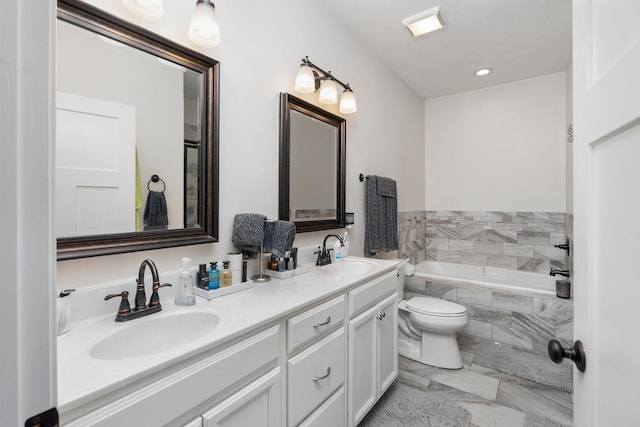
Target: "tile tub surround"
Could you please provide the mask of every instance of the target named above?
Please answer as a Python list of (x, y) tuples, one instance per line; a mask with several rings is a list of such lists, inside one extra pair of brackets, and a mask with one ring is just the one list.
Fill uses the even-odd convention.
[(412, 256), (412, 262), (418, 263), (426, 259), (426, 235), (427, 211), (412, 211), (408, 212), (398, 212), (398, 228), (399, 236), (398, 240), (399, 244), (398, 255), (408, 254)]
[(524, 292), (495, 290), (462, 282), (426, 279), (415, 277), (405, 277), (404, 300), (416, 296), (429, 296), (453, 301), (465, 306), (469, 316), (469, 324), (462, 334), (509, 344), (519, 348), (546, 354), (548, 341), (555, 338), (567, 346), (571, 346), (573, 339), (573, 301), (560, 299), (552, 296), (545, 296)]
[(551, 212), (510, 212), (488, 211), (426, 211), (426, 258), (430, 260), (538, 272), (547, 274), (551, 268), (562, 269), (567, 268), (566, 252), (553, 246), (565, 242), (567, 238), (566, 232), (567, 214)]

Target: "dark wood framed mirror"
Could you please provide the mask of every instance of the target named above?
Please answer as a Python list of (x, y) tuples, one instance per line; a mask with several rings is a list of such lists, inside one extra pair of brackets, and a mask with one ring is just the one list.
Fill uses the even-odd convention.
[[(56, 219), (57, 259), (61, 260), (188, 245), (216, 242), (218, 238), (219, 184), (219, 62), (79, 0), (58, 0), (56, 112)], [(160, 192), (165, 203), (156, 203)], [(151, 181), (155, 174), (161, 181)], [(91, 170), (91, 176), (82, 175)]]
[(346, 154), (346, 120), (292, 95), (281, 92), (280, 101), (280, 148), (279, 171), (279, 219), (295, 222), (297, 232), (305, 232), (340, 228), (344, 227)]

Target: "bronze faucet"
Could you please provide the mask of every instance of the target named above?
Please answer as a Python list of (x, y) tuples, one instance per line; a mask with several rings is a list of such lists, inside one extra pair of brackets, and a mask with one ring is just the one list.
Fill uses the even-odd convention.
[(342, 247), (344, 247), (344, 241), (339, 235), (335, 234), (329, 234), (324, 237), (322, 248), (317, 251), (318, 256), (316, 262), (316, 266), (322, 266), (330, 264), (332, 262), (331, 260), (330, 251), (333, 249), (326, 249), (326, 242), (329, 237), (334, 237), (338, 239)]
[[(155, 263), (148, 258), (141, 263), (139, 270), (136, 289), (135, 304), (133, 311), (131, 310), (128, 299), (129, 291), (124, 291), (118, 294), (110, 294), (105, 296), (104, 300), (109, 300), (117, 296), (122, 298), (120, 306), (116, 315), (115, 321), (120, 322), (131, 320), (151, 314), (162, 310), (159, 298), (158, 289), (172, 286), (170, 283), (160, 284), (157, 269)], [(152, 286), (152, 294), (148, 306), (146, 303), (146, 297), (144, 279), (145, 273), (147, 266), (151, 271), (153, 283)]]

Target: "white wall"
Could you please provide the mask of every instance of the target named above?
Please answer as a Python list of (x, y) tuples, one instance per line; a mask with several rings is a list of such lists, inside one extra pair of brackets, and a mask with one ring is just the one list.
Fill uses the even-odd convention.
[(566, 212), (565, 144), (566, 117), (565, 102), (565, 73), (563, 72), (468, 92), (426, 100), (425, 104), (426, 210), (437, 210)]
[[(363, 254), (364, 214), (364, 184), (358, 181), (358, 172), (392, 177), (398, 181), (398, 209), (407, 211), (424, 209), (424, 103), (362, 45), (343, 29), (320, 3), (294, 0), (276, 0), (268, 2), (215, 2), (222, 30), (222, 43), (218, 48), (202, 49), (190, 44), (186, 35), (189, 18), (195, 2), (178, 0), (165, 1), (165, 17), (158, 21), (139, 19), (124, 10), (120, 2), (109, 0), (90, 0), (91, 3), (192, 48), (197, 49), (221, 62), (220, 165), (220, 243), (61, 262), (57, 262), (57, 284), (58, 288), (84, 286), (103, 281), (130, 277), (133, 285), (139, 263), (146, 257), (152, 258), (161, 270), (178, 269), (181, 256), (189, 256), (195, 263), (222, 259), (232, 248), (230, 240), (234, 213), (259, 212), (276, 219), (278, 212), (278, 158), (279, 92), (293, 93), (293, 83), (301, 58), (305, 55), (324, 69), (329, 69), (340, 79), (352, 85), (358, 102), (358, 112), (347, 116), (347, 193), (346, 210), (356, 212), (356, 224), (349, 234), (352, 254)], [(327, 231), (299, 234), (296, 240), (298, 246), (320, 244)], [(316, 95), (301, 96), (302, 99), (318, 104)], [(339, 115), (336, 106), (329, 111)]]
[(0, 15), (0, 140), (3, 146), (0, 161), (0, 270), (2, 274), (2, 306), (0, 310), (0, 423), (4, 426), (21, 426), (30, 417), (52, 408), (56, 402), (56, 348), (54, 310), (55, 239), (53, 233), (53, 194), (54, 76), (53, 71), (55, 2), (27, 2), (20, 0), (3, 0)]

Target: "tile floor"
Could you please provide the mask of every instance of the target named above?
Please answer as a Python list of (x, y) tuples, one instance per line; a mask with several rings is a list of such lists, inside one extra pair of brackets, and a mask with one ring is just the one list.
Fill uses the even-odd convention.
[(459, 370), (442, 369), (426, 365), (401, 357), (399, 359), (399, 376), (397, 381), (414, 386), (419, 389), (425, 389), (443, 399), (453, 401), (472, 413), (471, 427), (523, 427), (526, 414), (530, 414), (550, 420), (549, 426), (572, 426), (573, 406), (571, 394), (527, 380), (477, 365), (472, 363), (473, 356), (477, 341), (470, 337), (460, 337), (459, 341), (464, 367)]

